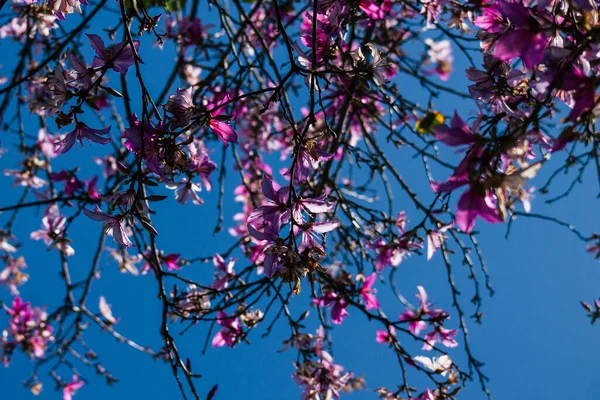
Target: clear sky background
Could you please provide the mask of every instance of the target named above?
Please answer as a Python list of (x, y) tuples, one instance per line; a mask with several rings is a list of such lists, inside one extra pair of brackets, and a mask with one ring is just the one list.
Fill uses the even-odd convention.
[[(521, 218), (513, 224), (509, 240), (505, 240), (506, 226), (477, 223), (481, 244), (496, 294), (492, 298), (484, 297), (484, 325), (469, 324), (470, 342), (476, 357), (485, 364), (484, 371), (490, 378), (488, 385), (495, 399), (563, 400), (570, 399), (594, 400), (600, 398), (600, 384), (597, 377), (596, 360), (600, 352), (599, 327), (592, 326), (578, 302), (600, 296), (598, 262), (585, 251), (585, 245), (565, 228), (539, 220)], [(234, 348), (210, 349), (202, 355), (208, 327), (198, 326), (182, 336), (176, 335), (183, 353), (192, 359), (194, 371), (204, 376), (198, 382), (199, 392), (205, 395), (216, 382), (220, 386), (216, 399), (250, 399), (275, 400), (300, 398), (300, 389), (291, 381), (295, 352), (277, 353), (290, 329), (281, 321), (268, 337), (262, 338), (266, 323), (249, 337), (253, 345), (242, 344)], [(75, 397), (80, 400), (146, 398), (177, 399), (179, 392), (169, 366), (116, 342), (110, 335), (93, 326), (86, 332), (87, 343), (96, 350), (104, 367), (120, 380), (110, 388), (89, 369), (78, 368), (89, 382)], [(122, 318), (115, 328), (140, 344), (159, 348), (160, 304), (157, 298), (157, 284), (152, 275), (135, 277), (121, 274), (112, 259), (105, 255), (101, 261), (103, 278), (93, 286), (90, 305), (101, 295), (106, 296), (116, 316)], [(367, 381), (367, 390), (347, 395), (351, 400), (376, 399), (373, 389), (383, 386), (393, 389), (400, 381), (400, 370), (393, 353), (375, 341), (375, 332), (380, 326), (351, 311), (351, 315), (333, 331), (335, 360)], [(178, 206), (172, 199), (159, 206), (155, 224), (161, 235), (158, 239), (159, 246), (167, 252), (181, 252), (187, 257), (212, 255), (229, 247), (233, 240), (225, 231), (213, 237), (217, 192), (203, 193), (204, 206)], [(64, 294), (58, 271), (58, 254), (45, 251), (43, 243), (28, 241), (29, 233), (39, 227), (43, 209), (23, 213), (15, 232), (23, 245), (19, 254), (25, 255), (31, 280), (21, 288), (22, 297), (36, 305), (49, 304), (49, 309), (61, 302)], [(545, 197), (538, 193), (533, 203), (533, 213), (546, 213), (571, 222), (585, 234), (598, 230), (597, 181), (592, 170), (567, 198), (553, 205), (544, 204)], [(410, 257), (401, 264), (396, 279), (400, 289), (408, 299), (415, 302), (416, 285), (424, 285), (437, 305), (448, 309), (451, 303), (445, 268), (438, 253), (429, 263), (424, 257)], [(79, 218), (71, 232), (77, 254), (70, 261), (75, 278), (86, 273), (101, 227), (89, 219)], [(17, 353), (8, 369), (0, 368), (1, 399), (30, 399), (34, 396), (21, 385), (34, 365), (23, 355)], [(403, 176), (424, 199), (433, 198), (420, 162), (411, 158), (414, 153), (405, 147), (393, 155)], [(145, 77), (162, 76), (172, 64), (173, 54), (168, 48), (162, 52), (152, 46), (150, 37), (145, 36), (140, 51), (145, 63), (142, 69)], [(55, 169), (77, 165), (90, 174), (100, 172), (90, 158), (99, 151), (99, 146), (88, 146), (56, 161)], [(455, 262), (454, 273), (462, 293), (461, 300), (468, 316), (474, 311), (468, 301), (474, 293), (467, 268)], [(442, 96), (435, 104), (448, 115), (457, 106), (465, 117), (474, 115), (475, 104)], [(230, 192), (236, 184), (235, 173), (229, 172), (226, 182), (225, 217), (226, 229), (239, 208)], [(388, 284), (378, 282), (379, 297), (387, 315), (400, 314), (403, 310), (394, 299)], [(1, 176), (0, 206), (14, 204), (21, 190), (8, 190), (10, 179)], [(459, 55), (448, 85), (465, 88), (464, 70), (467, 66)], [(212, 263), (188, 266), (190, 276), (199, 279), (212, 277)], [(458, 397), (465, 400), (484, 399), (477, 382), (472, 382)], [(295, 316), (306, 310), (306, 298), (292, 299), (290, 307)], [(41, 380), (47, 383), (41, 399), (62, 399), (42, 374)], [(574, 177), (574, 173), (558, 180), (554, 195), (565, 189)], [(459, 337), (460, 346), (449, 351), (454, 360), (462, 361), (464, 339)], [(0, 159), (0, 168), (13, 168), (15, 157), (9, 153)], [(0, 42), (0, 54), (14, 54), (16, 47), (5, 40)], [(394, 210), (406, 209), (410, 220), (411, 207), (400, 195)], [(534, 185), (540, 186), (552, 170), (552, 165), (535, 178)], [(158, 94), (162, 79), (147, 79), (153, 93)], [(212, 141), (213, 161), (220, 162), (219, 145)], [(3, 74), (12, 69), (11, 60), (2, 56)], [(404, 88), (408, 91), (422, 90), (408, 79)], [(434, 170), (435, 179), (445, 179), (449, 171)], [(10, 294), (2, 288), (0, 298), (9, 302)], [(414, 377), (410, 383), (421, 388), (424, 381)], [(415, 346), (408, 338), (400, 338), (403, 344)], [(551, 163), (558, 167), (562, 158), (557, 156)], [(173, 220), (177, 223), (179, 235), (173, 233)], [(454, 317), (448, 327), (459, 327)], [(316, 321), (309, 318), (309, 326), (318, 327)], [(5, 317), (0, 316), (0, 326), (5, 327)], [(232, 158), (227, 158), (228, 168), (233, 166)], [(118, 75), (110, 73), (111, 80), (116, 81)], [(247, 264), (240, 258), (238, 268)], [(90, 49), (84, 52), (91, 62)], [(100, 33), (99, 29), (92, 29), (87, 33)], [(0, 214), (0, 223), (8, 216)], [(204, 23), (214, 23), (211, 16)], [(127, 79), (135, 78), (131, 70)], [(115, 247), (109, 237), (107, 245)]]

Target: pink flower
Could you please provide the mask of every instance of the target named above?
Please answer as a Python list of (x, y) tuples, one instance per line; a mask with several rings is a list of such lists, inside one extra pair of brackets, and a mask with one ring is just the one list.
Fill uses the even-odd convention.
[(217, 322), (222, 328), (213, 338), (212, 343), (212, 347), (219, 347), (226, 346), (233, 347), (239, 338), (242, 333), (242, 331), (237, 317), (229, 317), (223, 310), (218, 312)]
[(341, 324), (344, 318), (349, 315), (346, 309), (348, 306), (342, 298), (338, 294), (331, 292), (323, 296), (313, 299), (313, 304), (317, 305), (321, 307), (325, 307), (333, 305), (331, 313), (332, 322), (336, 324)]
[[(396, 332), (394, 327), (390, 325), (390, 330), (378, 330), (376, 333), (376, 340), (377, 342), (382, 344), (391, 343), (392, 341), (392, 336), (394, 337), (396, 336)], [(391, 336), (390, 334), (391, 331)]]
[(172, 253), (167, 255), (163, 256), (160, 257), (162, 262), (166, 265), (169, 271), (182, 269), (178, 262), (180, 256), (181, 255)]
[(213, 108), (210, 113), (210, 117), (208, 123), (210, 127), (215, 133), (222, 142), (227, 147), (229, 143), (237, 142), (237, 134), (229, 124), (219, 119), (219, 115), (223, 113), (224, 107), (221, 106), (230, 100), (229, 95), (226, 95), (222, 101), (217, 104)]
[(66, 384), (63, 388), (63, 400), (71, 400), (72, 398), (80, 388), (84, 385), (84, 381), (79, 381), (77, 376), (75, 375), (74, 374), (71, 382)]
[(453, 348), (458, 346), (458, 342), (454, 339), (458, 332), (458, 330), (454, 330), (446, 329), (442, 327), (437, 327), (431, 332), (425, 334), (424, 339), (427, 342), (423, 345), (422, 350), (432, 350), (434, 344), (438, 342), (449, 348)]
[(72, 148), (77, 139), (83, 146), (83, 138), (99, 144), (107, 144), (111, 141), (110, 137), (103, 137), (109, 134), (111, 127), (106, 127), (108, 128), (98, 130), (90, 128), (84, 122), (78, 122), (76, 125), (74, 130), (66, 135), (65, 138), (55, 143), (55, 147), (54, 152), (57, 154), (63, 154)]
[(409, 330), (414, 335), (418, 335), (423, 329), (427, 328), (427, 323), (421, 318), (428, 316), (433, 319), (440, 319), (447, 318), (448, 314), (444, 311), (440, 309), (430, 309), (430, 303), (428, 303), (428, 294), (422, 286), (417, 287), (419, 293), (415, 296), (419, 299), (420, 305), (419, 309), (413, 311), (408, 309), (398, 318), (402, 321), (409, 321)]
[(360, 294), (363, 298), (365, 302), (366, 308), (367, 310), (371, 309), (375, 309), (379, 308), (379, 303), (375, 295), (376, 291), (372, 287), (378, 275), (375, 272), (365, 279), (364, 284), (360, 290)]

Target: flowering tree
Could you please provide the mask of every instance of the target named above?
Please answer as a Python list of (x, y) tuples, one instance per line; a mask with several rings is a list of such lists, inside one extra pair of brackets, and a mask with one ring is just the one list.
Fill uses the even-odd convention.
[[(469, 346), (467, 315), (481, 323), (484, 291), (492, 291), (476, 229), (484, 224), (512, 224), (523, 218), (542, 219), (566, 228), (599, 257), (600, 236), (582, 233), (562, 219), (532, 212), (533, 180), (541, 169), (553, 171), (538, 191), (552, 202), (568, 196), (589, 168), (600, 174), (597, 127), (600, 62), (598, 3), (592, 0), (481, 0), (458, 2), (443, 0), (316, 0), (305, 2), (282, 0), (230, 1), (80, 0), (0, 0), (0, 33), (4, 76), (0, 76), (0, 109), (4, 171), (0, 241), (0, 284), (4, 286), (2, 360), (7, 367), (14, 357), (30, 357), (32, 373), (25, 383), (37, 395), (45, 384), (53, 382), (67, 400), (85, 391), (86, 375), (98, 373), (110, 384), (117, 379), (100, 362), (103, 350), (86, 345), (87, 332), (96, 327), (131, 348), (169, 364), (182, 398), (214, 398), (219, 386), (207, 386), (178, 344), (179, 333), (205, 332), (204, 349), (246, 346), (254, 336), (267, 336), (295, 358), (293, 377), (305, 399), (333, 399), (346, 391), (363, 390), (368, 377), (344, 370), (333, 358), (334, 328), (352, 313), (368, 317), (375, 340), (398, 357), (399, 381), (375, 390), (382, 399), (454, 399), (470, 380), (489, 396), (483, 364)], [(113, 293), (101, 274), (105, 264), (155, 285), (159, 306), (161, 347), (147, 347), (119, 332), (119, 320), (129, 318), (125, 309), (115, 318), (109, 303)], [(409, 256), (443, 260), (452, 302), (446, 310), (435, 305), (436, 294), (419, 285), (407, 294), (397, 288), (399, 265)], [(46, 304), (32, 304), (18, 292), (28, 279), (27, 249), (48, 249), (48, 264), (58, 269), (63, 285), (48, 291)], [(211, 210), (212, 221), (201, 221), (194, 228), (214, 232), (214, 240), (195, 248), (170, 248), (180, 236), (194, 236), (181, 226), (194, 207)], [(453, 274), (466, 267), (473, 285), (472, 306), (462, 298)], [(561, 192), (553, 194), (555, 177), (574, 168), (577, 177)], [(582, 304), (593, 322), (600, 316), (600, 301)], [(289, 327), (288, 336), (275, 338), (270, 331), (279, 324)], [(383, 303), (380, 293), (392, 290), (393, 301)], [(91, 297), (92, 287), (100, 287), (103, 296)]]

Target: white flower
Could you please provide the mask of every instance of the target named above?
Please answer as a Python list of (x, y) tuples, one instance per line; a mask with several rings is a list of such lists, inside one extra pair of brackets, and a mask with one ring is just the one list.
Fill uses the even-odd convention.
[(438, 358), (434, 357), (431, 359), (427, 357), (423, 356), (417, 356), (412, 359), (422, 364), (424, 367), (429, 369), (436, 373), (440, 373), (442, 376), (446, 376), (449, 370), (452, 366), (452, 361), (449, 356), (443, 355)]

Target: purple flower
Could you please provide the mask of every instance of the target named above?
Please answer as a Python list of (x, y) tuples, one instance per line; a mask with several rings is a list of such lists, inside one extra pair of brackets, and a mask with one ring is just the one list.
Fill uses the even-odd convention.
[(201, 187), (197, 185), (183, 177), (181, 183), (167, 183), (166, 186), (169, 189), (175, 190), (175, 197), (177, 202), (181, 204), (186, 204), (188, 200), (191, 200), (193, 204), (199, 205), (203, 205), (203, 200), (198, 196), (197, 192), (201, 192)]
[(320, 238), (318, 235), (322, 235), (331, 231), (335, 229), (340, 225), (339, 221), (333, 220), (331, 221), (318, 222), (310, 223), (310, 222), (303, 225), (302, 240), (298, 248), (299, 252), (302, 252), (307, 249), (311, 249), (315, 248), (319, 250), (324, 253), (323, 246), (316, 240)]
[(121, 215), (113, 216), (104, 212), (96, 205), (93, 211), (91, 211), (86, 208), (83, 210), (86, 216), (96, 221), (104, 222), (104, 227), (105, 233), (111, 234), (118, 244), (124, 247), (132, 247), (133, 245), (126, 233), (123, 223), (123, 219)]
[(218, 290), (222, 290), (228, 287), (230, 281), (235, 275), (234, 267), (236, 259), (234, 258), (230, 258), (227, 264), (220, 254), (216, 254), (213, 257), (213, 263), (215, 267), (215, 279), (211, 285), (211, 288)]
[(474, 134), (465, 122), (461, 118), (456, 111), (451, 121), (450, 128), (445, 124), (433, 128), (433, 131), (437, 140), (442, 142), (449, 146), (457, 146), (475, 143), (479, 138), (479, 136)]
[(109, 134), (111, 127), (106, 127), (108, 128), (98, 130), (90, 128), (84, 122), (78, 122), (76, 125), (74, 130), (66, 135), (65, 138), (55, 143), (55, 147), (54, 152), (57, 154), (63, 154), (71, 149), (77, 139), (83, 146), (83, 138), (99, 144), (107, 144), (111, 141), (110, 137), (103, 137)]
[(265, 176), (262, 181), (261, 187), (267, 201), (266, 204), (259, 207), (253, 212), (252, 212), (247, 220), (248, 224), (252, 225), (256, 228), (259, 228), (267, 224), (271, 226), (285, 224), (289, 222), (290, 215), (290, 211), (287, 205), (289, 198), (289, 186), (282, 187), (276, 190), (271, 179)]
[(172, 115), (173, 119), (173, 127), (183, 127), (189, 124), (190, 120), (196, 112), (196, 109), (193, 103), (192, 92), (192, 87), (188, 87), (186, 90), (178, 89), (176, 94), (170, 96), (168, 102), (163, 106), (164, 110)]
[(237, 317), (229, 317), (223, 310), (218, 312), (217, 322), (222, 328), (213, 338), (212, 343), (212, 347), (219, 347), (226, 346), (233, 347), (238, 340), (242, 333), (242, 331)]
[(493, 199), (493, 191), (489, 190), (482, 196), (477, 189), (471, 186), (461, 196), (458, 202), (456, 214), (456, 221), (459, 228), (465, 232), (471, 232), (473, 229), (478, 216), (491, 223), (497, 223), (502, 222)]
[[(107, 48), (105, 48), (104, 42), (98, 35), (92, 34), (86, 34), (96, 54), (92, 63), (92, 67), (95, 68), (103, 67), (110, 68), (124, 75), (126, 74), (130, 66), (134, 64), (137, 51), (140, 45), (140, 41), (133, 41), (135, 52), (131, 47), (128, 42), (121, 42)], [(138, 62), (143, 63), (141, 59)]]

